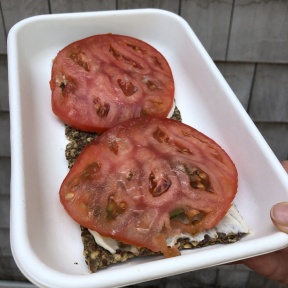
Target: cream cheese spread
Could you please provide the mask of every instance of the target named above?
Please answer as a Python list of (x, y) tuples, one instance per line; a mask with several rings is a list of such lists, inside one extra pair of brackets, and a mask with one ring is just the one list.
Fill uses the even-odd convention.
[[(218, 233), (222, 233), (227, 235), (232, 234), (236, 234), (241, 233), (245, 234), (249, 233), (249, 228), (247, 224), (242, 217), (235, 206), (233, 204), (224, 217), (215, 228), (208, 230), (202, 232), (192, 236), (192, 235), (186, 233), (182, 233), (178, 235), (166, 239), (167, 246), (171, 247), (176, 244), (177, 240), (181, 238), (188, 238), (190, 242), (194, 243), (198, 243), (204, 240), (204, 236), (207, 235), (211, 238), (218, 238)], [(108, 237), (104, 237), (95, 231), (89, 230), (93, 236), (97, 244), (107, 250), (112, 254), (115, 254), (120, 247), (118, 241)], [(125, 247), (125, 251), (129, 250), (130, 251), (135, 253), (138, 249), (132, 246), (128, 246), (130, 247)]]

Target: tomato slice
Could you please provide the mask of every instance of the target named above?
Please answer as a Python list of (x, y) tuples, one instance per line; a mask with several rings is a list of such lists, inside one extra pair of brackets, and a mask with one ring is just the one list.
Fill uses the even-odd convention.
[(174, 81), (170, 67), (163, 55), (153, 47), (147, 43), (131, 37), (112, 34), (102, 34), (89, 37), (75, 42), (67, 46), (58, 53), (53, 63), (50, 85), (52, 93), (52, 110), (62, 121), (72, 127), (83, 131), (94, 132), (102, 132), (120, 122), (145, 115), (167, 117), (173, 106), (174, 94)]
[(168, 248), (165, 240), (183, 232), (194, 234), (213, 227), (222, 219), (230, 207), (236, 193), (238, 179), (236, 167), (224, 150), (216, 143), (208, 137), (193, 128), (175, 120), (164, 118), (147, 116), (133, 119), (121, 123), (106, 131), (85, 147), (72, 168), (64, 180), (60, 189), (60, 199), (68, 214), (83, 226), (96, 231), (103, 236), (107, 236), (129, 244), (148, 248), (153, 251), (157, 252), (161, 251), (166, 257), (178, 255), (177, 247)]

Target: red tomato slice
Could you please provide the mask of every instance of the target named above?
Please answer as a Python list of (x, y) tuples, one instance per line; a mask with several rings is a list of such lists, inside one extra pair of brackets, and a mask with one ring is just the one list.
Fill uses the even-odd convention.
[(212, 140), (195, 129), (175, 120), (164, 118), (146, 116), (126, 121), (117, 125), (105, 132), (85, 147), (74, 165), (63, 182), (60, 191), (60, 199), (66, 210), (78, 223), (101, 234), (129, 244), (148, 248), (155, 252), (162, 251), (166, 257), (177, 255), (178, 251), (176, 247), (168, 248), (164, 239), (185, 232), (194, 234), (213, 227), (221, 220), (230, 207), (236, 193), (238, 177), (235, 165), (222, 148)]
[(174, 82), (171, 70), (166, 60), (161, 53), (147, 43), (132, 37), (110, 34), (97, 35), (80, 40), (69, 45), (59, 52), (53, 63), (50, 85), (52, 92), (52, 110), (62, 121), (72, 127), (83, 131), (102, 132), (120, 122), (133, 118), (145, 115), (167, 117), (173, 106), (174, 94)]

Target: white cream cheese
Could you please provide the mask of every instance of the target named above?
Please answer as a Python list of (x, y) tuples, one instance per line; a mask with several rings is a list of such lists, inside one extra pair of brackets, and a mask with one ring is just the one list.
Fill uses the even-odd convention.
[(173, 101), (173, 105), (167, 117), (167, 118), (171, 118), (173, 116), (174, 112), (176, 106), (175, 99)]
[(202, 232), (192, 236), (192, 235), (186, 233), (182, 233), (179, 235), (166, 239), (166, 241), (167, 245), (172, 247), (172, 246), (176, 244), (177, 240), (181, 238), (188, 238), (189, 242), (193, 242), (198, 243), (204, 240), (204, 236), (207, 235), (211, 238), (215, 238), (219, 237), (217, 233), (223, 233), (227, 235), (229, 234), (248, 233), (249, 229), (247, 224), (242, 217), (236, 208), (233, 204), (230, 209), (229, 209), (227, 213), (217, 226), (216, 227), (209, 230), (206, 230)]
[[(245, 234), (249, 233), (249, 228), (247, 224), (242, 217), (235, 206), (236, 205), (232, 205), (225, 216), (215, 228), (208, 230), (206, 230), (193, 236), (189, 234), (185, 233), (166, 239), (167, 245), (172, 247), (176, 243), (178, 239), (183, 238), (188, 238), (190, 243), (198, 243), (204, 240), (204, 236), (208, 235), (212, 238), (217, 238), (219, 233), (223, 233), (227, 235), (232, 234), (245, 233)], [(97, 244), (107, 250), (112, 254), (115, 254), (117, 249), (120, 249), (118, 241), (108, 237), (103, 237), (98, 233), (94, 231), (89, 230), (93, 236)], [(129, 247), (125, 247), (125, 251), (130, 251), (137, 255), (138, 248), (131, 246)]]
[(118, 241), (117, 241), (113, 239), (108, 237), (104, 237), (102, 236), (97, 232), (89, 229), (89, 231), (93, 236), (95, 240), (96, 243), (103, 248), (107, 250), (112, 254), (115, 254), (117, 249), (119, 249)]

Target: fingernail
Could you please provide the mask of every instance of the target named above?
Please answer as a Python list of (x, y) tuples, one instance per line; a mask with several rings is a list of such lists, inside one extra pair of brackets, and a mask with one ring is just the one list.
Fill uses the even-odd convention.
[(288, 202), (283, 202), (281, 203), (275, 204), (271, 209), (271, 218), (275, 221), (281, 225), (286, 226), (288, 227)]

